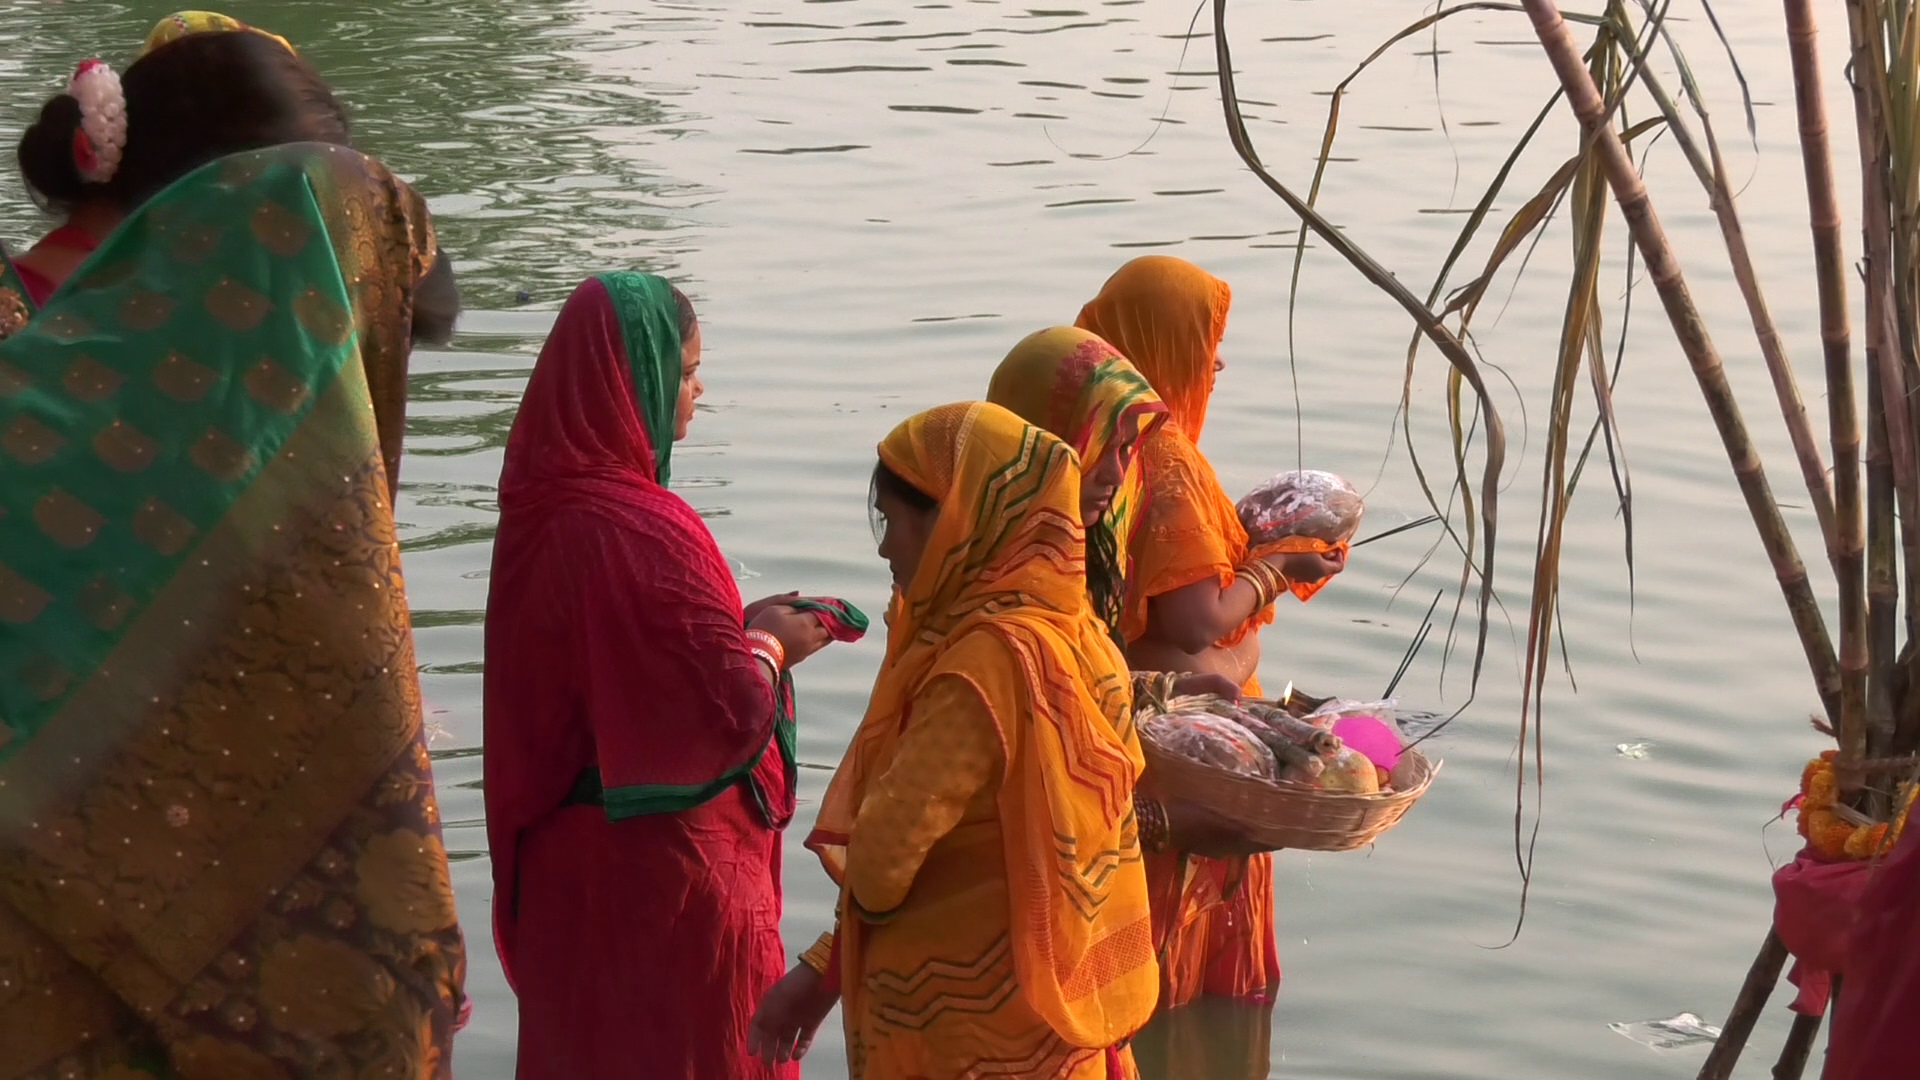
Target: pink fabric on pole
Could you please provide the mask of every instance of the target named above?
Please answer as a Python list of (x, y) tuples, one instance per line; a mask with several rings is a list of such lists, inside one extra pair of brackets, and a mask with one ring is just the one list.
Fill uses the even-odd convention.
[(1796, 960), (1788, 978), (1800, 991), (1790, 1007), (1802, 1015), (1817, 1016), (1825, 1012), (1830, 994), (1832, 976), (1846, 971), (1861, 896), (1869, 876), (1869, 862), (1830, 862), (1805, 849), (1776, 872), (1773, 879), (1776, 902), (1774, 923), (1783, 943)]

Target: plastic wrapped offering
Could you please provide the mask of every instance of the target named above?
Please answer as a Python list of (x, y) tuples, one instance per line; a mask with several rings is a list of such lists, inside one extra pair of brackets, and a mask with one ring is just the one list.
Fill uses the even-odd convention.
[(1276, 726), (1273, 708), (1255, 701), (1231, 702), (1208, 694), (1173, 700), (1168, 707), (1173, 712), (1210, 715), (1224, 719), (1248, 731), (1273, 754), (1281, 776), (1296, 776), (1303, 770), (1311, 776), (1318, 776), (1321, 765), (1316, 755), (1323, 757), (1338, 749), (1339, 743), (1330, 733), (1304, 724), (1280, 711), (1280, 719), (1299, 728), (1297, 733)]
[(1163, 749), (1193, 760), (1247, 776), (1271, 780), (1277, 776), (1279, 769), (1273, 752), (1248, 729), (1224, 717), (1209, 712), (1193, 711), (1152, 715), (1140, 721), (1140, 735)]
[(1364, 500), (1350, 484), (1335, 473), (1313, 470), (1282, 472), (1248, 493), (1237, 505), (1238, 514), (1255, 548), (1287, 537), (1304, 537), (1334, 544), (1350, 541), (1360, 524), (1364, 511)]
[(1351, 699), (1329, 698), (1305, 716), (1306, 721), (1317, 726), (1330, 729), (1342, 720), (1353, 717), (1370, 717), (1394, 726), (1397, 704), (1395, 700), (1361, 701)]
[(1329, 724), (1293, 716), (1280, 706), (1263, 703), (1243, 703), (1244, 708), (1272, 731), (1313, 754), (1323, 757), (1329, 756), (1340, 748), (1341, 742), (1332, 731)]

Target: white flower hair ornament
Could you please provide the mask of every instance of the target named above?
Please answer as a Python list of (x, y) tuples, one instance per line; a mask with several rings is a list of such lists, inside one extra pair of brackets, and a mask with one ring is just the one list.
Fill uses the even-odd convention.
[(102, 60), (94, 58), (80, 62), (70, 80), (67, 91), (80, 104), (81, 124), (74, 136), (72, 151), (78, 173), (84, 181), (97, 184), (111, 180), (120, 165), (126, 143), (128, 126), (124, 94), (119, 76)]

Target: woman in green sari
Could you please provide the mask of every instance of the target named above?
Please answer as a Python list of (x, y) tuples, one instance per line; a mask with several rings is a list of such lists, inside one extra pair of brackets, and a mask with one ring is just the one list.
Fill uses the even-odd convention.
[(465, 965), (421, 725), (417, 678), (391, 506), (399, 411), (418, 284), (434, 263), (433, 231), (422, 200), (373, 161), (344, 148), (301, 143), (224, 158), (178, 181), (131, 216), (28, 325), (0, 344), (0, 692), (0, 1077), (447, 1077)]
[(4, 244), (0, 242), (0, 341), (24, 327), (36, 309), (28, 289), (19, 274)]

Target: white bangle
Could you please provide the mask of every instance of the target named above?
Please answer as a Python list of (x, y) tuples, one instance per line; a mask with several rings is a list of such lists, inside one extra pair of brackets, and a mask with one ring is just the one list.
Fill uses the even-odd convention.
[(756, 646), (750, 646), (749, 651), (760, 664), (764, 665), (767, 670), (769, 681), (778, 683), (780, 675), (780, 668), (771, 651)]

